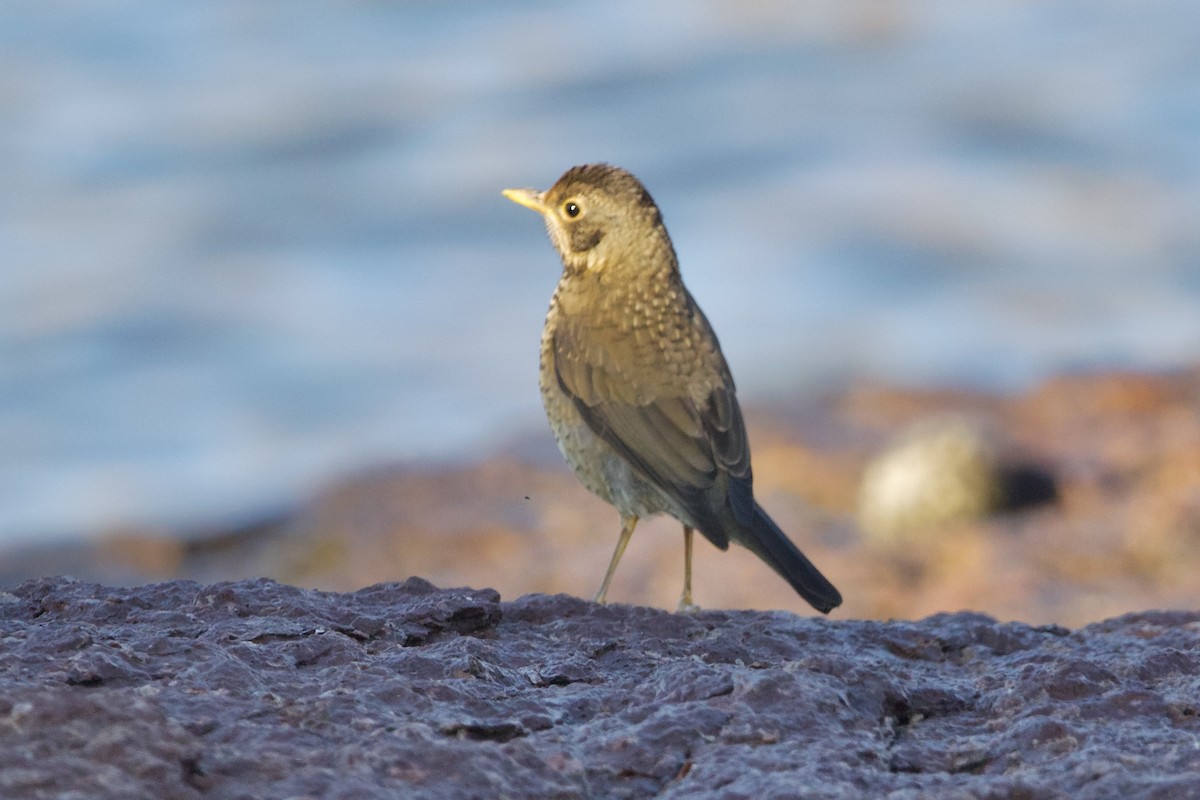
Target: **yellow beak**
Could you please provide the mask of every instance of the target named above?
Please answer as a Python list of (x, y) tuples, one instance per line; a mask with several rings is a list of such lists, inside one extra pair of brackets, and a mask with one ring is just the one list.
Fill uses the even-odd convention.
[(503, 196), (512, 201), (544, 215), (550, 210), (543, 202), (544, 193), (531, 189), (523, 188), (521, 189), (506, 189), (502, 191)]

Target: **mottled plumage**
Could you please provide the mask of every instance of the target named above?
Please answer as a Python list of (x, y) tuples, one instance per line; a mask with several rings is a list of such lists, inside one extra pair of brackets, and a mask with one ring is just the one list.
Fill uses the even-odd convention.
[(747, 436), (730, 371), (707, 319), (682, 283), (675, 253), (656, 204), (640, 182), (625, 170), (603, 164), (573, 167), (545, 192), (523, 189), (505, 190), (506, 197), (542, 213), (552, 242), (563, 260), (563, 272), (550, 305), (540, 348), (540, 386), (546, 413), (563, 455), (585, 487), (619, 509), (623, 531), (596, 600), (604, 602), (610, 580), (639, 518), (666, 512), (683, 523), (685, 535), (685, 584), (679, 607), (691, 607), (691, 541), (694, 528), (722, 550), (733, 540), (749, 548), (787, 580), (813, 606), (825, 613), (842, 602), (838, 592), (787, 538), (754, 501)]

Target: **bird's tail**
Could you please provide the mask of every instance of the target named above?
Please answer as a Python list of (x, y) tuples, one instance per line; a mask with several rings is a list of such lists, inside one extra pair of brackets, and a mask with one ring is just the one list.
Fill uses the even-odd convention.
[(754, 518), (749, 525), (739, 526), (739, 541), (763, 560), (788, 582), (805, 600), (822, 613), (827, 613), (842, 603), (842, 598), (839, 592), (791, 541), (757, 503), (754, 503)]

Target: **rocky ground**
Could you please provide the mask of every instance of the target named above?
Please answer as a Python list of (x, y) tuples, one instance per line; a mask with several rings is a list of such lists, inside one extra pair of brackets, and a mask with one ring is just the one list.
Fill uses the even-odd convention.
[(208, 585), (179, 581), (122, 590), (60, 579), (26, 581), (0, 597), (0, 797), (177, 800), (200, 798), (841, 798), (1185, 798), (1200, 794), (1200, 612), (1136, 613), (1075, 630), (997, 621), (976, 613), (943, 614), (917, 622), (832, 620), (761, 611), (708, 611), (683, 616), (641, 606), (599, 606), (566, 596), (533, 595), (502, 603), (493, 590), (440, 590), (417, 578), (337, 595), (259, 580)]
[[(844, 592), (846, 603), (828, 618), (815, 617), (766, 567), (744, 551), (698, 547), (696, 600), (710, 610), (672, 615), (681, 579), (680, 534), (667, 520), (640, 527), (609, 597), (630, 604), (601, 607), (567, 595), (591, 595), (616, 535), (616, 513), (580, 489), (542, 436), (504, 457), (440, 472), (385, 469), (349, 480), (294, 511), (240, 529), (210, 532), (115, 531), (97, 543), (10, 551), (0, 563), (0, 722), (0, 797), (5, 798), (734, 798), (1186, 798), (1200, 794), (1200, 373), (1064, 377), (1014, 397), (862, 387), (819, 400), (750, 410), (757, 490), (762, 502)], [(42, 577), (63, 572), (133, 589)], [(494, 588), (439, 590), (413, 573), (443, 584)], [(260, 576), (346, 593), (296, 588)]]

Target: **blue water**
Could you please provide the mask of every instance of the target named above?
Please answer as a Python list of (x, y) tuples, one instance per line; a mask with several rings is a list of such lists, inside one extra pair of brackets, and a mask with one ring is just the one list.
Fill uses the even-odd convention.
[(691, 287), (719, 331), (745, 400), (810, 390), (856, 376), (1017, 389), (1057, 370), (1194, 364), (1200, 346), (1200, 6), (1192, 0), (1055, 2), (616, 2), (590, 8), (578, 3), (118, 2), (88, 4), (8, 0), (0, 10), (0, 540), (94, 534), (125, 525), (184, 527), (232, 521), (290, 503), (347, 471), (386, 461), (464, 458), (488, 453), (517, 431), (541, 426), (536, 384), (536, 341), (558, 267), (537, 217), (499, 197), (505, 186), (546, 186), (571, 164), (606, 159), (637, 172), (662, 205)]

